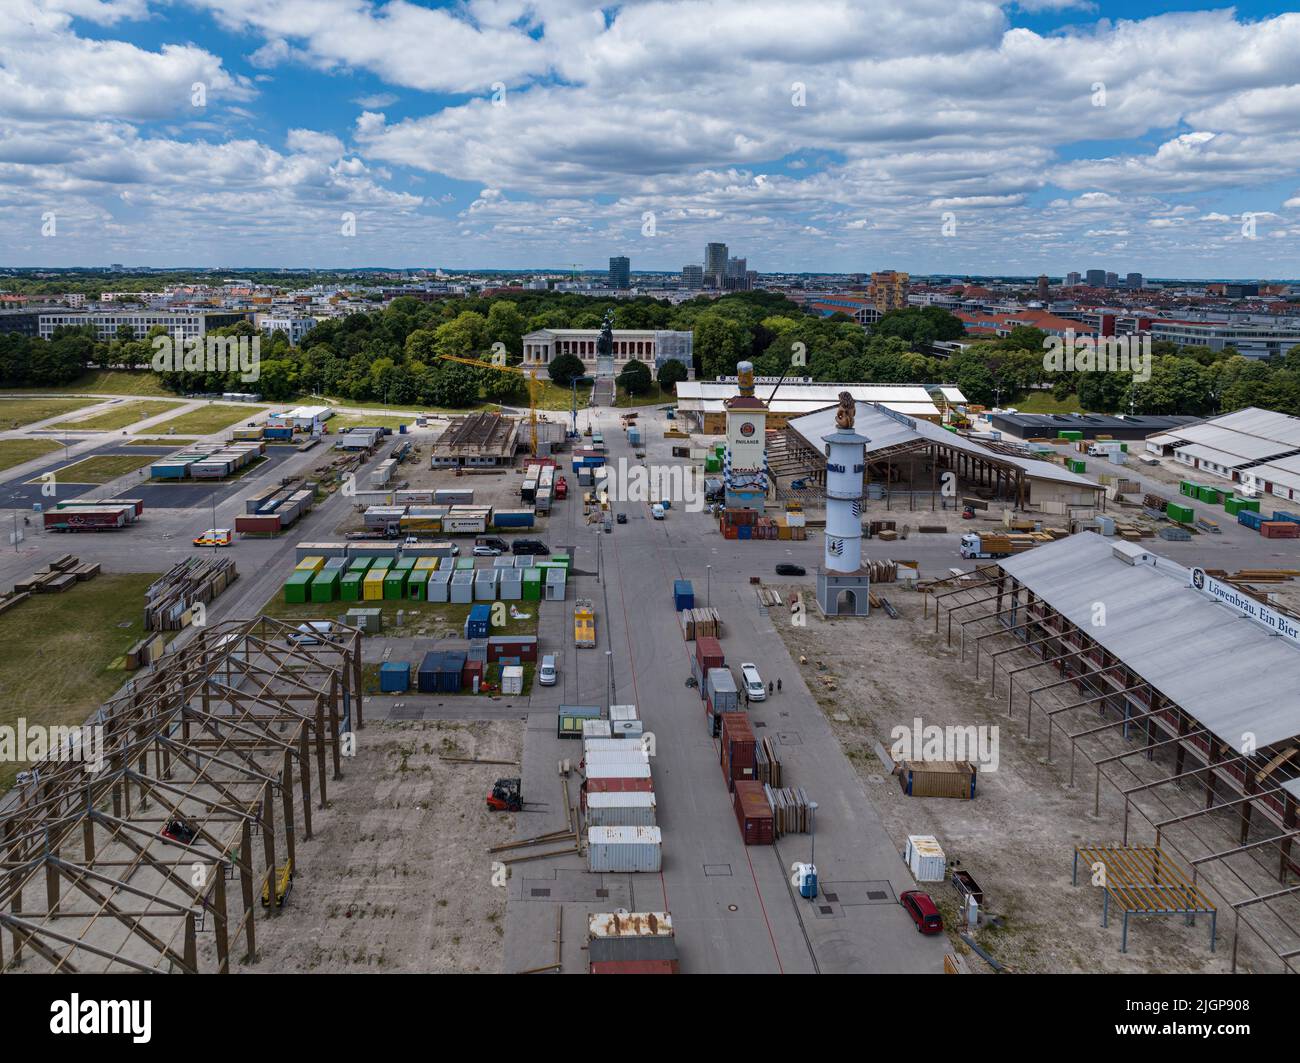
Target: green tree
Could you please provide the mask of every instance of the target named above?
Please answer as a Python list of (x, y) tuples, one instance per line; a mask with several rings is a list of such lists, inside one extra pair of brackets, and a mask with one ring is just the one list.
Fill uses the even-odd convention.
[(629, 360), (616, 379), (616, 384), (624, 389), (631, 396), (641, 395), (649, 392), (652, 382), (651, 372), (646, 364), (635, 358)]
[(562, 354), (553, 358), (548, 367), (548, 372), (553, 382), (561, 387), (569, 387), (572, 382), (586, 374), (586, 366), (578, 356), (570, 354)]
[(686, 364), (674, 358), (666, 361), (660, 367), (657, 374), (657, 381), (662, 392), (672, 393), (677, 384), (687, 379), (689, 374)]

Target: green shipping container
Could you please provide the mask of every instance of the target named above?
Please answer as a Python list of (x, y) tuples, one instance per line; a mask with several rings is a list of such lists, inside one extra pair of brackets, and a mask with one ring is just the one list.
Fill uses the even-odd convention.
[(1067, 464), (1069, 471), (1079, 474), (1083, 473), (1086, 468), (1086, 461), (1074, 459), (1068, 459)]
[(358, 557), (352, 559), (348, 565), (348, 571), (363, 573), (368, 570), (372, 559), (369, 557)]
[(339, 596), (340, 582), (339, 569), (322, 569), (311, 582), (311, 602), (316, 603), (325, 603), (336, 600)]
[(422, 601), (426, 599), (426, 591), (428, 582), (429, 570), (422, 570), (414, 571), (408, 576), (407, 587), (407, 595), (412, 600)]
[(567, 574), (572, 564), (572, 560), (571, 555), (565, 554), (553, 554), (550, 559), (554, 564), (563, 566)]
[(394, 560), (392, 557), (378, 557), (373, 559), (370, 567), (370, 571), (379, 570), (387, 570), (393, 568)]
[(339, 596), (341, 601), (362, 601), (362, 585), (365, 573), (361, 571), (349, 571), (341, 577), (339, 585)]
[(392, 569), (386, 575), (383, 582), (383, 596), (385, 600), (400, 600), (404, 595), (408, 577), (408, 571)]
[(1241, 500), (1231, 494), (1224, 497), (1224, 505), (1226, 513), (1234, 516), (1239, 512)]
[(302, 604), (307, 602), (311, 583), (314, 573), (309, 570), (295, 570), (286, 581), (284, 585), (284, 600), (286, 604)]
[(1257, 513), (1260, 512), (1260, 502), (1258, 498), (1240, 498), (1238, 501), (1238, 512), (1245, 510), (1249, 510)]
[(523, 570), (522, 599), (529, 601), (541, 601), (543, 575), (540, 568), (533, 566)]
[(416, 562), (416, 558), (412, 557), (403, 557), (392, 566), (392, 570), (409, 572), (414, 569)]
[(1077, 430), (1059, 430), (1057, 439), (1064, 439), (1072, 441), (1080, 441), (1083, 437), (1082, 432)]
[(720, 460), (715, 457), (706, 458), (705, 465), (705, 472), (717, 472), (720, 470), (721, 464)]
[(1192, 523), (1194, 519), (1194, 513), (1192, 508), (1169, 502), (1166, 508), (1166, 515), (1172, 520), (1184, 523)]
[(1212, 504), (1218, 504), (1219, 500), (1219, 492), (1216, 488), (1205, 486), (1200, 486), (1197, 491), (1197, 496), (1200, 501)]

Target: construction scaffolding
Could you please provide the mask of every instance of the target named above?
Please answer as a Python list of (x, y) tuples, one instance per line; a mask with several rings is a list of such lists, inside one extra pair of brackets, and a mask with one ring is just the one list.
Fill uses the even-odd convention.
[(136, 679), (97, 712), (88, 725), (97, 731), (95, 763), (64, 757), (43, 761), (0, 810), (0, 971), (83, 973), (226, 973), (257, 961), (256, 914), (259, 903), (273, 920), (297, 866), (298, 844), (312, 839), (312, 813), (327, 806), (327, 780), (342, 778), (342, 757), (351, 754), (351, 733), (362, 726), (360, 631), (337, 626), (327, 642), (294, 638), (297, 623), (260, 618), (214, 624)]
[[(935, 632), (940, 630), (940, 612), (947, 620), (949, 643), (955, 620), (965, 660), (988, 667), (991, 692), (1005, 683), (1007, 718), (1023, 717), (1026, 737), (1039, 740), (1048, 765), (1059, 761), (1062, 742), (1068, 742), (1069, 786), (1076, 786), (1079, 763), (1092, 770), (1090, 814), (1102, 816), (1102, 781), (1122, 803), (1122, 848), (1158, 848), (1188, 867), (1201, 904), (1232, 913), (1233, 969), (1237, 968), (1240, 937), (1248, 933), (1281, 963), (1277, 969), (1294, 972), (1300, 949), (1300, 865), (1293, 855), (1300, 795), (1300, 736), (1238, 749), (1162, 692), (1134, 660), (1103, 647), (1095, 636), (1102, 629), (1075, 624), (1054, 605), (1054, 591), (1046, 584), (1030, 588), (1005, 569), (1012, 561), (981, 565), (976, 573), (935, 581), (925, 588), (935, 606)], [(1100, 575), (1092, 564), (1080, 564), (1075, 546), (1070, 560), (1084, 582)], [(1039, 549), (1070, 549), (1075, 537)], [(1239, 704), (1234, 694), (1224, 691), (1225, 704)], [(1260, 704), (1261, 719), (1274, 707)]]

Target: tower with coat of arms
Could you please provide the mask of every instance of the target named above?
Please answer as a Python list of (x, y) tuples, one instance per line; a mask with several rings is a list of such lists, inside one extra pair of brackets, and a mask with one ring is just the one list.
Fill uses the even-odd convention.
[(745, 360), (737, 365), (739, 394), (726, 401), (726, 449), (723, 471), (726, 508), (731, 509), (749, 509), (762, 511), (767, 497), (769, 478), (766, 447), (766, 427), (767, 405), (755, 395), (754, 370), (752, 363)]
[(823, 563), (817, 578), (817, 598), (825, 615), (869, 615), (869, 574), (862, 569), (862, 491), (866, 443), (870, 440), (855, 431), (856, 403), (847, 391), (840, 394), (835, 419), (835, 431), (821, 438), (827, 446), (826, 483), (826, 522)]

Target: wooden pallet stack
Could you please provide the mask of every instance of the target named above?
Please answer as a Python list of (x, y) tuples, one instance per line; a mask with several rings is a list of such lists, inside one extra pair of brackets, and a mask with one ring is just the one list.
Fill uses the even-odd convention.
[(771, 738), (764, 738), (757, 745), (755, 750), (756, 762), (756, 780), (771, 786), (780, 787), (782, 782), (782, 766)]
[(811, 803), (802, 787), (784, 788), (775, 788), (769, 785), (764, 785), (764, 793), (773, 812), (774, 830), (776, 838), (791, 833), (806, 833), (810, 830), (812, 819)]
[[(56, 593), (68, 590), (77, 582), (88, 580), (99, 574), (101, 567), (99, 563), (80, 563), (79, 558), (72, 555), (64, 555), (29, 577), (15, 582), (14, 596), (44, 593)], [(11, 605), (15, 603), (11, 598), (6, 605)]]
[(225, 590), (237, 577), (237, 571), (233, 560), (229, 558), (188, 558), (178, 564), (147, 589), (144, 622), (147, 631), (179, 630), (189, 624), (193, 605), (209, 603)]
[(683, 610), (679, 614), (679, 622), (685, 641), (693, 641), (702, 637), (721, 638), (723, 626), (718, 611), (713, 608), (694, 608)]

